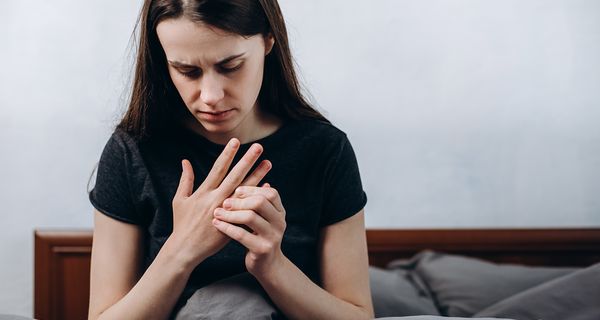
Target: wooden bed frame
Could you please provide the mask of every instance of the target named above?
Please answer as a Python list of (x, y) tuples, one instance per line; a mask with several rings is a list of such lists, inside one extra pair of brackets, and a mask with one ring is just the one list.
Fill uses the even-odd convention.
[[(399, 258), (407, 258), (422, 250), (426, 249), (481, 258), (495, 262), (553, 266), (587, 266), (600, 261), (600, 228), (595, 229), (488, 229), (416, 230), (391, 230), (375, 229), (367, 230), (367, 237), (370, 265), (384, 267), (389, 261)], [(86, 319), (89, 300), (89, 275), (92, 234), (92, 230), (50, 230), (34, 230), (35, 246), (34, 295), (34, 318), (41, 320), (59, 319), (63, 320), (78, 319)]]

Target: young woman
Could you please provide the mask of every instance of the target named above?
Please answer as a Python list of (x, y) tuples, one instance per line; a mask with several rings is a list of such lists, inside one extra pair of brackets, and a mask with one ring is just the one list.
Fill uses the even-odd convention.
[(363, 210), (367, 200), (361, 184), (356, 158), (347, 137), (307, 103), (300, 93), (290, 54), (283, 18), (276, 0), (146, 0), (140, 16), (141, 28), (132, 95), (128, 110), (107, 143), (100, 159), (95, 186), (89, 195), (95, 211), (89, 319), (165, 319), (173, 316), (195, 291), (213, 282), (246, 272), (254, 277), (275, 305), (286, 317), (302, 319), (365, 319), (373, 317), (368, 277), (368, 267)]

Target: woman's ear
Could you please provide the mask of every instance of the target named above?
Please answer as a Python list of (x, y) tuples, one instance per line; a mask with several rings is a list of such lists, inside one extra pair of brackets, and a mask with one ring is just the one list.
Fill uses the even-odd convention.
[(275, 40), (272, 34), (270, 32), (265, 38), (264, 36), (265, 44), (265, 56), (269, 54), (274, 46)]

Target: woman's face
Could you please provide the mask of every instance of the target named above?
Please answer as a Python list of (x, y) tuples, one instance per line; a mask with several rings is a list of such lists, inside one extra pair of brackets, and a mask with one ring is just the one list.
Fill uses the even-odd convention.
[(171, 79), (188, 109), (195, 119), (196, 129), (208, 136), (238, 136), (248, 131), (257, 121), (259, 111), (256, 104), (263, 77), (265, 55), (269, 53), (273, 45), (272, 37), (265, 39), (261, 34), (247, 38), (183, 18), (177, 19), (168, 19), (159, 23), (157, 27), (157, 34), (167, 59), (168, 69)]

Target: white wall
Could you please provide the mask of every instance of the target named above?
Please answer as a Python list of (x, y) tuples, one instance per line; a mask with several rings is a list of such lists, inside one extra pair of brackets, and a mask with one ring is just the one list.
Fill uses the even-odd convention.
[[(600, 119), (600, 2), (592, 0), (515, 0), (475, 1), (471, 0), (357, 1), (280, 0), (304, 83), (322, 110), (349, 136), (356, 151), (369, 201), (367, 208), (367, 227), (501, 227), (600, 226)], [(128, 80), (127, 46), (140, 3), (124, 1), (25, 1), (5, 0), (0, 11), (0, 62), (0, 190), (2, 232), (0, 236), (0, 313), (32, 315), (33, 263), (33, 228), (92, 228), (91, 206), (87, 200), (86, 183), (123, 105), (123, 88)]]

